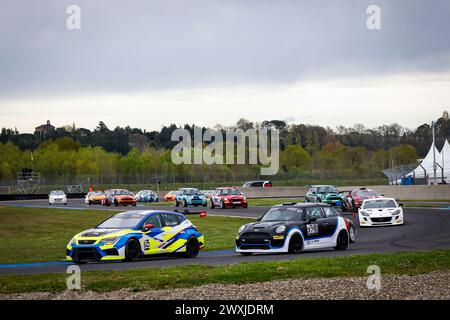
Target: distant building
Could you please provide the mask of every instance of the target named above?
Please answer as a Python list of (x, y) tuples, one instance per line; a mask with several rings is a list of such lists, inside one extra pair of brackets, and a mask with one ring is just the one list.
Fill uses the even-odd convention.
[(50, 120), (47, 120), (47, 123), (39, 126), (35, 128), (35, 135), (38, 135), (39, 137), (44, 139), (53, 134), (55, 130), (55, 128), (54, 126), (50, 124)]

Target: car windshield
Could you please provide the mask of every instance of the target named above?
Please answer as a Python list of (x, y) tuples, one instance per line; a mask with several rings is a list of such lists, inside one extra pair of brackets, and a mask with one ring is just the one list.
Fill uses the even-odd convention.
[(302, 217), (302, 210), (298, 208), (288, 207), (276, 207), (274, 208), (270, 208), (266, 213), (261, 220), (262, 221), (300, 221), (304, 220)]
[(130, 214), (126, 213), (128, 214), (119, 214), (112, 217), (103, 222), (96, 227), (96, 228), (103, 229), (130, 229), (136, 227), (141, 220), (142, 220), (142, 216), (137, 214)]
[(183, 194), (188, 195), (199, 195), (201, 194), (198, 190), (194, 189), (190, 190), (185, 190), (184, 189)]
[(377, 197), (381, 196), (376, 192), (371, 190), (362, 190), (357, 192), (357, 195), (363, 197)]
[(144, 191), (140, 191), (136, 194), (139, 195), (147, 195), (151, 193), (151, 192), (147, 190), (142, 190)]
[(65, 194), (64, 192), (60, 190), (55, 190), (57, 191), (51, 191), (51, 193), (49, 194), (54, 195), (65, 195)]
[(365, 201), (364, 204), (364, 209), (372, 209), (389, 208), (393, 208), (397, 207), (397, 206), (394, 200), (388, 199), (380, 199), (378, 200)]
[(320, 194), (333, 193), (338, 193), (337, 189), (333, 187), (318, 187), (316, 193)]
[(93, 192), (92, 191), (91, 196), (101, 196), (105, 194), (102, 192)]
[(221, 195), (241, 195), (241, 192), (239, 190), (235, 189), (224, 189), (221, 191)]
[(125, 190), (117, 190), (113, 192), (113, 195), (130, 195), (131, 193), (129, 191)]

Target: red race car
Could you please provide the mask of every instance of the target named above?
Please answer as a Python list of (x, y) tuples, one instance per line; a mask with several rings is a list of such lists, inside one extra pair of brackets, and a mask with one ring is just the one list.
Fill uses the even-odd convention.
[(224, 187), (222, 188), (216, 188), (214, 193), (211, 197), (211, 209), (218, 207), (223, 209), (228, 208), (237, 208), (235, 207), (248, 208), (248, 203), (245, 197), (237, 188), (231, 187)]
[(383, 197), (383, 195), (381, 195), (375, 191), (371, 189), (365, 188), (360, 188), (352, 191), (347, 195), (344, 198), (342, 209), (344, 211), (351, 211), (356, 212), (363, 202), (366, 199)]

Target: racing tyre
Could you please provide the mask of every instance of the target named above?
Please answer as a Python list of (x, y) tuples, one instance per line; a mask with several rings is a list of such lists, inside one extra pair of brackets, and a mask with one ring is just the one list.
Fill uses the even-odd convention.
[(185, 199), (183, 202), (183, 206), (186, 207), (187, 207), (187, 202)]
[(289, 250), (288, 248), (289, 253), (292, 253), (297, 254), (301, 252), (303, 248), (303, 241), (301, 236), (297, 233), (296, 233), (292, 235), (289, 242)]
[(215, 208), (214, 203), (211, 199), (211, 201), (210, 208), (213, 209)]
[(176, 199), (175, 202), (175, 207), (179, 207), (179, 203)]
[(200, 249), (198, 239), (194, 237), (192, 237), (188, 239), (186, 243), (186, 251), (183, 255), (187, 258), (193, 258), (197, 257), (198, 254)]
[(224, 209), (226, 208), (225, 204), (222, 200), (221, 202), (221, 208)]
[(116, 207), (120, 205), (119, 204), (117, 200), (114, 200), (114, 204)]
[(356, 231), (354, 227), (352, 226), (350, 226), (349, 231), (349, 239), (350, 243), (354, 243), (356, 239)]
[(136, 261), (140, 258), (141, 254), (141, 247), (139, 241), (133, 238), (129, 240), (128, 241), (125, 248), (125, 261), (129, 262)]
[(335, 248), (337, 250), (343, 250), (347, 249), (349, 242), (349, 238), (348, 234), (346, 230), (341, 230), (338, 235)]
[(87, 203), (90, 205), (92, 205), (92, 202), (90, 201)]

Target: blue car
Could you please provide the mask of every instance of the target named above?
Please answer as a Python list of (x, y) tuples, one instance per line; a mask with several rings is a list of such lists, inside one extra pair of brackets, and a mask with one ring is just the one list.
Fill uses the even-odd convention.
[(146, 256), (156, 254), (180, 253), (189, 258), (195, 258), (198, 254), (200, 249), (204, 248), (204, 236), (185, 216), (179, 213), (164, 211), (147, 210), (149, 211), (132, 211), (119, 213), (102, 222), (94, 228), (80, 232), (71, 239), (67, 245), (66, 252), (66, 260), (79, 264), (90, 262), (126, 260), (124, 261), (135, 261)]
[(157, 194), (153, 191), (149, 190), (141, 190), (135, 195), (136, 201), (141, 202), (158, 202), (159, 199)]
[(175, 201), (175, 206), (177, 207), (181, 205), (185, 207), (189, 205), (196, 206), (200, 206), (206, 207), (207, 205), (207, 200), (204, 194), (201, 193), (198, 189), (194, 188), (181, 188), (177, 193)]

